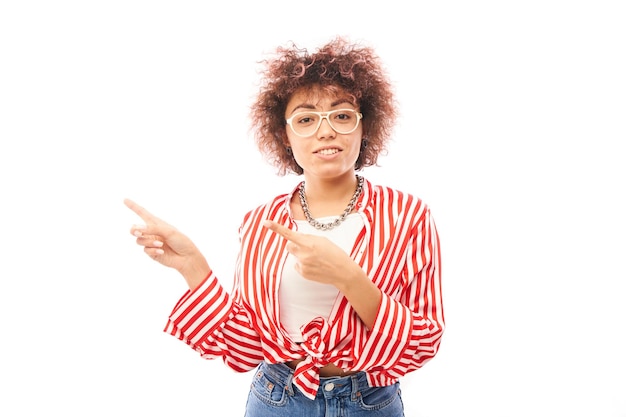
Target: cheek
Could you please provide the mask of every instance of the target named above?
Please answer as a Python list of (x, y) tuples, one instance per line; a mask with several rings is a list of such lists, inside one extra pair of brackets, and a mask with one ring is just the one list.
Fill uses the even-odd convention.
[(292, 143), (285, 145), (290, 147), (292, 156), (300, 166), (301, 159), (306, 155), (307, 151), (298, 141), (292, 141), (290, 142)]
[(361, 150), (362, 139), (360, 138), (355, 138), (355, 140), (353, 141), (351, 149), (356, 155), (360, 154)]

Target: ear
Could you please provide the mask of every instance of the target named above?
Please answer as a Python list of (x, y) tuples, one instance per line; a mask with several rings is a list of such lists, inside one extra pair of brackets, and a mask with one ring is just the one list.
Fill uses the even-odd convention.
[(291, 144), (289, 140), (288, 136), (286, 132), (283, 132), (282, 135), (282, 142), (285, 147), (291, 147)]

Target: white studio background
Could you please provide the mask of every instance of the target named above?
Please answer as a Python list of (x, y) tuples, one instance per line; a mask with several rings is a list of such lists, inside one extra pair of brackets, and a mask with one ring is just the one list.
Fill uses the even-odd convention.
[(438, 357), (404, 380), (404, 397), (409, 417), (626, 416), (625, 260), (624, 143), (626, 136), (626, 16), (619, 1), (431, 2), (264, 2), (66, 1), (26, 1), (0, 3), (0, 279), (1, 346), (0, 365), (0, 414), (4, 416), (215, 415), (242, 416), (251, 374), (235, 374), (218, 361), (207, 361), (162, 331), (168, 314), (185, 289), (183, 279), (145, 257), (128, 231), (138, 219), (121, 202), (129, 196), (192, 237), (228, 287), (237, 248), (237, 228), (243, 212), (290, 188), (300, 180), (294, 176), (280, 178), (259, 156), (248, 132), (247, 110), (257, 82), (257, 61), (287, 40), (312, 48), (339, 34), (377, 47), (397, 88), (402, 116), (387, 156), (364, 173), (369, 179), (414, 193), (431, 205), (438, 224), (442, 246), (447, 329)]

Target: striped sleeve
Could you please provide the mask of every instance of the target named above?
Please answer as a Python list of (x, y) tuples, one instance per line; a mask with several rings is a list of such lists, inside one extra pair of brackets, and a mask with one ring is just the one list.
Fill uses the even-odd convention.
[(175, 306), (164, 330), (189, 345), (205, 359), (222, 358), (226, 365), (239, 372), (244, 372), (255, 368), (268, 355), (272, 357), (283, 357), (284, 346), (276, 346), (277, 355), (271, 355), (269, 351), (275, 339), (265, 326), (271, 324), (268, 319), (260, 321), (259, 317), (266, 317), (267, 312), (263, 294), (259, 296), (262, 302), (250, 304), (256, 298), (242, 297), (242, 291), (247, 291), (249, 286), (259, 284), (257, 277), (260, 260), (269, 259), (260, 254), (259, 242), (265, 242), (261, 236), (266, 236), (266, 229), (259, 223), (267, 216), (273, 219), (286, 196), (281, 194), (266, 205), (262, 205), (246, 214), (239, 229), (240, 250), (236, 262), (233, 286), (230, 295), (220, 284), (216, 276), (211, 272), (199, 287), (186, 293)]
[(263, 360), (260, 338), (258, 333), (252, 329), (248, 315), (233, 300), (220, 284), (215, 276), (211, 273), (195, 290), (187, 292), (175, 306), (170, 316), (164, 331), (184, 342), (194, 349), (205, 359), (213, 359), (221, 357), (226, 364), (237, 372), (244, 372), (252, 369)]
[(435, 356), (439, 346), (445, 325), (442, 302), (439, 239), (430, 211), (426, 209), (412, 232), (405, 250), (405, 262), (403, 274), (409, 280), (399, 294), (393, 296), (383, 292), (382, 300), (374, 324), (358, 350), (363, 356), (358, 358), (359, 369), (368, 369), (373, 372), (370, 377), (380, 379), (376, 385), (383, 385), (392, 380), (419, 368)]

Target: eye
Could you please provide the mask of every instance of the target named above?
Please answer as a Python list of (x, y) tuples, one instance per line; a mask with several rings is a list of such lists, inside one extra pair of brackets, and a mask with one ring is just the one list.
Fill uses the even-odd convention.
[(334, 120), (340, 123), (344, 123), (349, 122), (353, 119), (354, 115), (353, 111), (347, 110), (338, 110), (333, 116), (333, 120)]
[(318, 117), (314, 114), (306, 113), (299, 115), (295, 118), (295, 120), (297, 124), (306, 125), (312, 124), (316, 122), (317, 118)]

